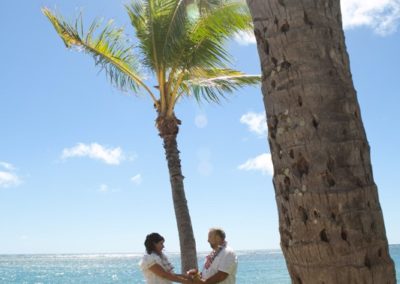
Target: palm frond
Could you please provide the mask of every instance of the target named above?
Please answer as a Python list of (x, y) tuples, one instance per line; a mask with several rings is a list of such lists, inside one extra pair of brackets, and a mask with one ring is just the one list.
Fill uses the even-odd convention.
[(165, 0), (164, 3), (167, 7), (162, 8), (165, 10), (170, 10), (169, 15), (166, 19), (166, 31), (164, 41), (164, 45), (162, 48), (162, 52), (166, 62), (168, 62), (169, 55), (174, 53), (173, 50), (176, 50), (176, 47), (180, 46), (182, 38), (185, 38), (186, 31), (187, 13), (186, 8), (187, 10), (186, 0)]
[(223, 0), (197, 0), (195, 1), (199, 7), (200, 11), (201, 11), (204, 13), (205, 13), (212, 10), (214, 8), (218, 6), (222, 3), (226, 1)]
[(173, 59), (180, 50), (177, 52), (181, 45), (181, 41), (186, 39), (185, 37), (187, 32), (186, 28), (187, 16), (186, 8), (187, 8), (186, 0), (133, 0), (130, 4), (125, 6), (140, 43), (139, 47), (143, 55), (145, 65), (152, 70), (156, 72), (162, 67), (167, 69)]
[(102, 30), (98, 31), (101, 25), (101, 21), (94, 21), (90, 26), (86, 34), (83, 32), (83, 23), (81, 15), (76, 19), (74, 26), (68, 23), (62, 17), (57, 15), (47, 8), (41, 10), (50, 21), (61, 38), (64, 42), (67, 48), (75, 48), (79, 51), (83, 51), (92, 55), (95, 61), (95, 64), (100, 66), (104, 70), (109, 79), (118, 87), (124, 90), (130, 89), (136, 92), (139, 86), (146, 87), (138, 73), (139, 67), (137, 60), (132, 51), (132, 46), (126, 39), (121, 28), (115, 28), (111, 20), (109, 21)]
[(230, 0), (188, 0), (193, 3), (198, 7), (199, 13), (201, 15), (203, 15), (211, 11), (223, 3), (228, 1)]
[(129, 18), (130, 16), (131, 23), (135, 31), (137, 38), (139, 42), (138, 48), (140, 49), (141, 55), (141, 61), (143, 65), (150, 69), (154, 71), (153, 52), (152, 43), (150, 33), (148, 28), (148, 24), (149, 20), (147, 18), (147, 11), (146, 13), (147, 6), (144, 5), (143, 1), (138, 0), (136, 1), (132, 1), (129, 5), (125, 5)]
[[(260, 76), (245, 74), (227, 67), (231, 59), (229, 54), (225, 47), (225, 42), (230, 39), (239, 31), (252, 29), (252, 23), (249, 11), (243, 0), (134, 0), (129, 4), (125, 6), (136, 33), (139, 50), (138, 56), (134, 56), (132, 46), (125, 38), (122, 29), (118, 29), (110, 22), (102, 29), (100, 21), (95, 21), (85, 33), (83, 28), (82, 17), (77, 18), (75, 25), (71, 25), (45, 7), (42, 11), (49, 19), (68, 48), (73, 47), (90, 54), (94, 57), (96, 64), (100, 65), (106, 72), (111, 81), (121, 88), (130, 88), (135, 90), (139, 87), (145, 88), (152, 98), (160, 113), (172, 114), (176, 102), (182, 94), (192, 95), (198, 100), (205, 100), (211, 102), (219, 102), (221, 98), (243, 86), (258, 84)], [(167, 86), (159, 89), (160, 95), (158, 101), (140, 77), (138, 70), (138, 61), (154, 73), (159, 86)]]
[(218, 69), (216, 68), (212, 69), (196, 69), (188, 73), (182, 84), (182, 92), (186, 92), (189, 87), (197, 101), (204, 100), (208, 102), (213, 102), (220, 103), (221, 98), (225, 98), (226, 93), (231, 93), (240, 88), (260, 84), (261, 79), (261, 75), (248, 75), (240, 71), (229, 69)]
[(250, 30), (252, 26), (251, 16), (246, 5), (242, 2), (222, 1), (222, 4), (212, 9), (192, 23), (190, 34), (191, 47), (186, 47), (189, 51), (188, 56), (185, 58), (187, 69), (194, 68), (205, 68), (214, 66), (225, 67), (227, 63), (230, 63), (230, 57), (224, 45), (227, 40), (234, 37), (237, 32), (245, 30)]

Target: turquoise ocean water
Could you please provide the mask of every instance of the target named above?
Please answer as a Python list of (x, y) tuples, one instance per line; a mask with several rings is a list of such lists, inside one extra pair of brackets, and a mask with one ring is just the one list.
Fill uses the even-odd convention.
[[(145, 283), (138, 265), (141, 255), (137, 254), (79, 254), (77, 255), (0, 255), (0, 284), (23, 284), (90, 283), (98, 284), (107, 283)], [(259, 250), (255, 251), (237, 251), (239, 263), (237, 278), (237, 283), (284, 284), (290, 282), (282, 253), (278, 250)], [(400, 245), (390, 245), (391, 255), (396, 264), (397, 279), (400, 279)], [(167, 254), (171, 260), (179, 272), (179, 255), (175, 254)], [(204, 259), (205, 254), (199, 254), (200, 262)]]

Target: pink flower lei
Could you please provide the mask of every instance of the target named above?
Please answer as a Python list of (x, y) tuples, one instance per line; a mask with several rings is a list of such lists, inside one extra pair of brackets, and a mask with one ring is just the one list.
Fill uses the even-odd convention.
[(217, 249), (212, 251), (207, 257), (206, 255), (206, 260), (204, 265), (205, 269), (208, 269), (211, 265), (214, 260), (223, 249), (226, 248), (227, 244), (227, 243), (225, 240), (222, 245), (219, 245)]

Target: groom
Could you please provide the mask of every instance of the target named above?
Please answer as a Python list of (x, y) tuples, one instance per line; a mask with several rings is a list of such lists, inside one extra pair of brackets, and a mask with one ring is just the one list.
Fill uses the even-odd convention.
[[(231, 248), (227, 246), (227, 242), (225, 240), (226, 235), (222, 229), (218, 228), (210, 228), (208, 236), (208, 241), (210, 245), (213, 250), (206, 258), (205, 263), (203, 269), (201, 273), (201, 278), (193, 278), (194, 283), (202, 283), (211, 284), (215, 283), (228, 284), (236, 284), (237, 258), (234, 252)], [(195, 273), (195, 271), (190, 271), (189, 274)]]

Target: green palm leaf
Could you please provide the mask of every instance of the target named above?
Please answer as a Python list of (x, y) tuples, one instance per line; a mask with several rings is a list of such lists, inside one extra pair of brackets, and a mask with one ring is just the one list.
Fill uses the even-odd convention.
[(101, 23), (98, 21), (94, 21), (85, 35), (83, 31), (83, 25), (82, 18), (80, 15), (73, 26), (63, 20), (62, 16), (57, 16), (47, 8), (43, 8), (42, 11), (50, 21), (68, 48), (75, 48), (80, 51), (83, 51), (92, 55), (96, 64), (106, 71), (107, 76), (116, 86), (124, 90), (129, 89), (136, 91), (139, 86), (145, 87), (143, 82), (138, 73), (139, 66), (132, 52), (132, 46), (126, 39), (123, 33), (123, 29), (114, 27), (112, 21), (108, 22), (103, 30), (98, 32)]
[[(206, 100), (212, 102), (218, 102), (228, 93), (246, 85), (253, 85), (259, 82), (259, 76), (248, 75), (228, 68), (231, 58), (224, 45), (227, 40), (232, 38), (239, 31), (252, 29), (250, 14), (244, 2), (239, 0), (134, 0), (129, 4), (125, 6), (136, 33), (139, 53), (134, 57), (132, 45), (125, 39), (122, 29), (116, 29), (110, 21), (102, 30), (98, 21), (93, 22), (86, 34), (83, 30), (82, 17), (78, 18), (73, 26), (64, 21), (61, 16), (56, 16), (48, 9), (43, 9), (43, 13), (47, 16), (68, 48), (74, 47), (90, 54), (94, 57), (96, 64), (100, 65), (114, 84), (123, 89), (129, 88), (136, 91), (138, 87), (143, 87), (150, 95), (160, 114), (172, 115), (176, 103), (179, 97), (184, 94), (189, 95), (193, 94), (197, 100)], [(155, 97), (139, 76), (138, 61), (152, 72), (158, 84), (159, 98)]]
[(251, 18), (246, 5), (240, 2), (226, 2), (222, 1), (222, 4), (212, 9), (207, 13), (198, 18), (193, 24), (191, 28), (189, 41), (191, 46), (185, 48), (189, 51), (184, 60), (188, 69), (195, 68), (211, 68), (216, 66), (225, 67), (227, 63), (230, 63), (230, 57), (226, 50), (225, 45), (226, 40), (232, 38), (237, 32), (252, 29)]
[(231, 93), (240, 88), (253, 85), (259, 85), (261, 80), (261, 75), (248, 75), (240, 71), (229, 69), (196, 69), (191, 71), (186, 77), (182, 84), (181, 92), (188, 93), (189, 88), (198, 101), (204, 100), (208, 102), (214, 102), (219, 103), (221, 98), (225, 98), (225, 93)]
[(152, 59), (154, 58), (152, 51), (153, 51), (152, 44), (150, 40), (150, 35), (149, 30), (147, 26), (149, 21), (147, 18), (146, 7), (142, 1), (135, 1), (130, 4), (125, 6), (128, 14), (131, 20), (131, 23), (135, 30), (137, 38), (139, 42), (138, 46), (141, 52), (142, 57), (141, 60), (142, 64), (154, 71), (154, 64)]
[(185, 38), (186, 31), (187, 13), (186, 9), (187, 7), (185, 0), (167, 0), (163, 2), (167, 6), (162, 8), (166, 10), (170, 10), (169, 15), (166, 19), (166, 31), (164, 39), (164, 44), (162, 48), (162, 53), (166, 63), (169, 61), (169, 55), (173, 53), (172, 50), (176, 49), (176, 47), (180, 46), (182, 38)]
[(185, 39), (186, 33), (187, 14), (186, 10), (187, 6), (185, 0), (154, 0), (150, 1), (132, 1), (126, 8), (132, 24), (135, 28), (136, 34), (140, 42), (140, 48), (147, 67), (154, 71), (159, 70), (161, 66), (165, 67), (168, 66), (175, 53), (171, 50), (176, 50), (181, 44), (182, 39)]

